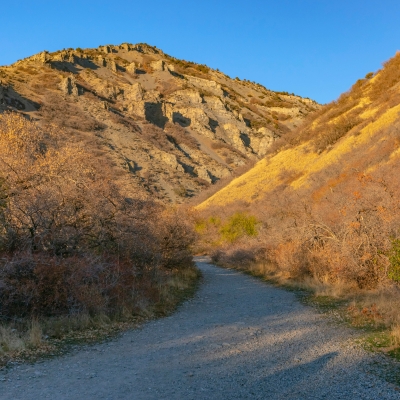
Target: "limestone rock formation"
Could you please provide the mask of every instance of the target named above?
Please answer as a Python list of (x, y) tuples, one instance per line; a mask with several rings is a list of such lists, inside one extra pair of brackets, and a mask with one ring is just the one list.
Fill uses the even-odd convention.
[(221, 85), (214, 81), (191, 76), (189, 76), (188, 79), (189, 82), (196, 87), (203, 90), (208, 91), (213, 94), (219, 97), (223, 97), (223, 91)]
[(165, 62), (162, 60), (158, 60), (156, 61), (155, 61), (150, 64), (151, 68), (155, 71), (164, 71), (165, 69)]
[(212, 183), (212, 180), (209, 173), (206, 169), (207, 168), (201, 167), (197, 167), (195, 170), (195, 172), (199, 178), (204, 180), (208, 182), (208, 183)]
[(106, 59), (102, 56), (98, 55), (96, 61), (97, 61), (96, 63), (101, 67), (106, 67), (107, 63), (106, 65)]
[(193, 196), (220, 179), (231, 176), (237, 168), (262, 158), (276, 139), (298, 126), (308, 113), (320, 107), (312, 100), (289, 94), (273, 92), (260, 85), (247, 81), (233, 80), (217, 70), (212, 70), (206, 66), (179, 60), (165, 54), (161, 50), (143, 43), (137, 44), (124, 43), (117, 46), (107, 45), (92, 49), (66, 49), (53, 53), (43, 52), (20, 61), (3, 71), (0, 66), (0, 76), (5, 79), (0, 88), (0, 110), (22, 111), (46, 122), (62, 123), (65, 130), (72, 132), (93, 147), (93, 157), (102, 152), (112, 161), (116, 180), (122, 180), (128, 192), (144, 192), (161, 201), (184, 201), (186, 196)]
[(33, 61), (35, 61), (44, 64), (48, 61), (49, 61), (50, 57), (48, 51), (43, 51), (29, 58), (30, 59)]
[(116, 62), (112, 59), (107, 59), (106, 62), (106, 67), (112, 71), (115, 72), (117, 72), (117, 66)]
[(78, 96), (79, 92), (74, 76), (68, 76), (61, 81), (60, 86), (61, 91), (66, 95), (69, 95)]
[(143, 90), (141, 84), (138, 82), (131, 85), (129, 86), (124, 89), (124, 96), (125, 100), (131, 101), (134, 102), (139, 102), (143, 100)]
[(100, 51), (101, 51), (107, 54), (111, 53), (112, 49), (111, 51), (111, 46), (107, 45), (103, 46), (101, 46), (99, 47)]
[(136, 73), (137, 68), (138, 66), (135, 62), (131, 62), (130, 64), (125, 67), (125, 70), (128, 72), (133, 74)]

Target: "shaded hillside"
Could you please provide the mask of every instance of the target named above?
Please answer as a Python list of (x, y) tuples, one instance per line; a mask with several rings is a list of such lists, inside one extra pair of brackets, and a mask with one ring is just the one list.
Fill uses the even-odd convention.
[(11, 110), (28, 115), (41, 124), (53, 123), (65, 129), (73, 139), (86, 141), (87, 150), (95, 157), (113, 164), (115, 181), (134, 193), (142, 192), (164, 201), (180, 202), (198, 193), (223, 177), (228, 177), (237, 169), (264, 156), (273, 142), (299, 125), (307, 114), (320, 107), (313, 101), (285, 93), (273, 92), (257, 84), (230, 78), (217, 70), (171, 57), (154, 47), (143, 44), (133, 45), (125, 43), (119, 46), (101, 46), (96, 49), (66, 49), (52, 53), (43, 52), (0, 69), (0, 111)]

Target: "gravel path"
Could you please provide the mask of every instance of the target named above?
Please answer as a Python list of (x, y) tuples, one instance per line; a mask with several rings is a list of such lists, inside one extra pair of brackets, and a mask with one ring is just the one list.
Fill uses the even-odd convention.
[(22, 364), (0, 373), (0, 399), (136, 399), (336, 399), (400, 399), (400, 394), (394, 386), (387, 383), (368, 371), (372, 362), (382, 356), (367, 353), (354, 343), (355, 336), (351, 330), (336, 326), (314, 310), (299, 303), (293, 293), (278, 289), (235, 271), (220, 269), (204, 262), (197, 262), (204, 275), (204, 281), (195, 298), (187, 302), (174, 314), (166, 318), (144, 324), (140, 329), (128, 332), (113, 341), (84, 347), (65, 356), (32, 365)]

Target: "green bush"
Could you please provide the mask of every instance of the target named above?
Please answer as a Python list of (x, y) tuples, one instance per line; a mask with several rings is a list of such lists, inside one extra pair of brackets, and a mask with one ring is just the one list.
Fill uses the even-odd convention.
[(237, 212), (231, 216), (225, 224), (221, 227), (220, 232), (222, 239), (231, 243), (235, 241), (244, 236), (256, 237), (258, 234), (257, 228), (258, 222), (255, 217), (241, 212)]
[(388, 276), (391, 280), (396, 282), (400, 282), (400, 239), (393, 239), (392, 242), (392, 247), (389, 253), (389, 257), (390, 265), (388, 272)]

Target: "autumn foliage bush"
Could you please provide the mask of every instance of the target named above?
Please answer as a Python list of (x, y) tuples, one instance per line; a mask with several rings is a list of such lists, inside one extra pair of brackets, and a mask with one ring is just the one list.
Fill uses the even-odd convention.
[[(230, 265), (240, 252), (251, 251), (258, 254), (257, 258), (258, 262), (267, 262), (272, 264), (288, 278), (299, 281), (310, 278), (329, 283), (345, 282), (359, 289), (372, 289), (399, 281), (400, 189), (395, 173), (396, 164), (388, 164), (377, 172), (369, 174), (354, 173), (335, 187), (334, 191), (325, 192), (322, 198), (318, 194), (313, 201), (308, 201), (311, 190), (321, 191), (318, 187), (308, 188), (302, 194), (288, 187), (275, 189), (281, 192), (279, 197), (270, 192), (268, 197), (252, 204), (249, 208), (259, 222), (257, 241), (248, 235), (243, 237), (240, 242), (222, 246), (216, 242), (202, 243), (211, 253), (217, 251), (217, 258)], [(220, 215), (222, 211), (215, 207), (203, 211), (203, 219), (208, 214)], [(231, 204), (229, 208), (232, 216), (240, 210), (247, 209), (238, 204)]]
[(73, 142), (56, 126), (40, 126), (14, 114), (2, 114), (0, 121), (0, 318), (64, 315), (80, 313), (117, 313), (124, 309), (135, 310), (137, 298), (146, 297), (151, 301), (156, 300), (159, 285), (163, 278), (173, 270), (191, 265), (190, 246), (194, 239), (194, 235), (186, 217), (176, 210), (169, 210), (146, 199), (125, 197), (122, 189), (113, 184), (111, 167), (104, 161), (93, 160), (80, 143)]

